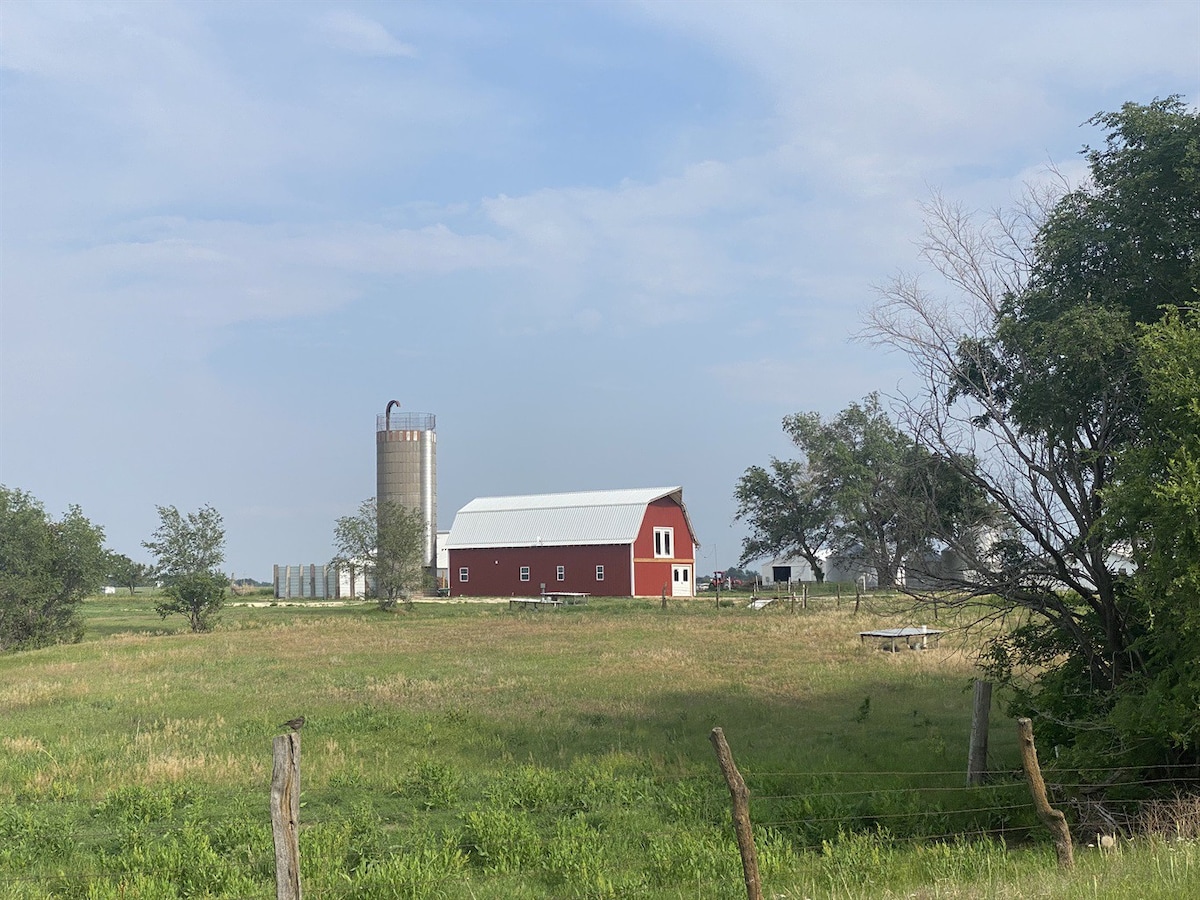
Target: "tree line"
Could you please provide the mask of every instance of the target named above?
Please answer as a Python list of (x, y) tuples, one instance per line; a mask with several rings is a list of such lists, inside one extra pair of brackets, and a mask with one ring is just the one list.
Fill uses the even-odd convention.
[(1105, 128), (1104, 145), (1085, 148), (1087, 183), (1030, 190), (1016, 207), (980, 216), (937, 196), (928, 205), (921, 255), (929, 270), (924, 277), (901, 275), (882, 288), (860, 338), (907, 355), (919, 387), (884, 410), (878, 394), (852, 405), (830, 422), (807, 412), (783, 420), (800, 457), (748, 468), (737, 485), (738, 516), (750, 525), (742, 562), (769, 556), (802, 556), (820, 579), (825, 559), (854, 547), (875, 568), (881, 585), (901, 587), (919, 603), (953, 604), (1000, 625), (982, 660), (989, 675), (1009, 688), (1012, 713), (1037, 719), (1041, 735), (1080, 766), (1189, 767), (1200, 777), (1200, 116), (1175, 97), (1097, 115), (1089, 123)]
[(156, 558), (153, 565), (142, 564), (104, 547), (104, 529), (88, 520), (75, 504), (58, 520), (49, 515), (40, 501), (28, 492), (0, 485), (0, 650), (24, 650), (83, 639), (82, 601), (108, 581), (128, 588), (132, 594), (138, 586), (152, 580), (162, 584), (154, 609), (164, 618), (175, 613), (186, 616), (193, 631), (207, 631), (214, 625), (230, 580), (219, 568), (224, 559), (225, 533), (221, 514), (209, 505), (193, 513), (181, 514), (175, 506), (158, 507), (160, 526), (142, 546)]
[[(220, 569), (225, 557), (225, 530), (222, 514), (208, 504), (193, 512), (182, 513), (174, 506), (158, 506), (159, 526), (141, 546), (153, 556), (153, 564), (142, 563), (104, 547), (104, 529), (87, 519), (74, 504), (61, 518), (53, 518), (33, 494), (0, 484), (0, 651), (32, 649), (82, 639), (84, 628), (81, 603), (108, 582), (128, 589), (132, 595), (138, 586), (151, 582), (161, 585), (154, 607), (159, 616), (184, 615), (192, 632), (209, 632), (219, 620), (231, 578)], [(382, 609), (390, 609), (402, 600), (410, 607), (412, 594), (423, 586), (423, 522), (420, 513), (388, 500), (378, 504), (373, 497), (361, 505), (356, 515), (337, 519), (334, 531), (335, 555), (332, 564), (365, 575)]]

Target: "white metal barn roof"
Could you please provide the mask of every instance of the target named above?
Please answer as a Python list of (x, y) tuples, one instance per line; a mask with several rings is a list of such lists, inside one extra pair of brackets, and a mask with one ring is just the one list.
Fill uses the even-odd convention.
[(458, 511), (446, 542), (447, 549), (541, 546), (559, 546), (632, 543), (637, 536), (649, 503), (670, 496), (682, 506), (682, 487), (627, 489), (484, 498), (476, 498)]

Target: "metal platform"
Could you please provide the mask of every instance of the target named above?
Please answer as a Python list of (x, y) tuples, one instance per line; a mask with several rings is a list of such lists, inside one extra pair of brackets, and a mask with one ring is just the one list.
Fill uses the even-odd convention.
[(927, 626), (892, 628), (860, 632), (860, 640), (865, 643), (868, 638), (881, 639), (881, 648), (896, 652), (899, 642), (903, 641), (908, 649), (923, 650), (931, 646), (936, 647), (942, 631), (928, 628)]

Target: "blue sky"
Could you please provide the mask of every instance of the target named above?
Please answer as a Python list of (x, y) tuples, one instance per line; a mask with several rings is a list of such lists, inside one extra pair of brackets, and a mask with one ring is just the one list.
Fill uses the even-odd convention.
[(879, 286), (900, 271), (919, 272), (920, 205), (935, 191), (979, 209), (1008, 204), (1050, 164), (1077, 178), (1082, 145), (1102, 139), (1085, 121), (1095, 113), (1172, 94), (1200, 98), (1200, 2), (1188, 2), (430, 3), (7, 2), (0, 6), (0, 483), (32, 492), (56, 515), (74, 503), (106, 530), (109, 545), (136, 558), (158, 522), (155, 505), (216, 506), (227, 524), (227, 568), (238, 576), (269, 579), (272, 564), (320, 562), (330, 557), (333, 523), (374, 493), (374, 422), (389, 400), (438, 417), (439, 527), (474, 496), (681, 484), (701, 544), (700, 571), (734, 563), (744, 532), (734, 516), (733, 487), (745, 468), (791, 452), (779, 425), (784, 414), (812, 410), (831, 416), (869, 392), (903, 388), (906, 361), (852, 341)]

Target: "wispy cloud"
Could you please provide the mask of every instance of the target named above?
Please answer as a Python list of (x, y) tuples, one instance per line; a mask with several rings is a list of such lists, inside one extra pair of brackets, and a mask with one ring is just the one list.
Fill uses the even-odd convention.
[(335, 9), (325, 13), (317, 19), (318, 26), (334, 46), (351, 53), (377, 57), (416, 57), (416, 47), (396, 39), (380, 22), (346, 9)]

